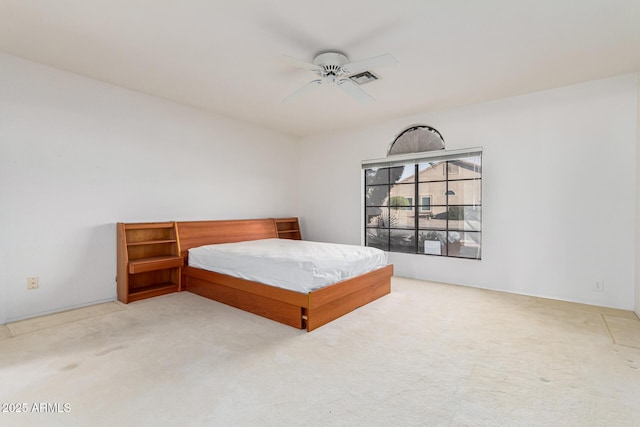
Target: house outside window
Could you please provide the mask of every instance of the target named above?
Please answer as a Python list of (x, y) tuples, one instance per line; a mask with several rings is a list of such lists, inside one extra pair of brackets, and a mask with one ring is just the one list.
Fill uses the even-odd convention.
[(482, 153), (480, 148), (461, 152), (431, 153), (416, 153), (409, 159), (396, 160), (392, 158), (363, 162), (364, 216), (363, 239), (365, 245), (379, 248), (386, 251), (475, 259), (481, 259), (481, 209)]

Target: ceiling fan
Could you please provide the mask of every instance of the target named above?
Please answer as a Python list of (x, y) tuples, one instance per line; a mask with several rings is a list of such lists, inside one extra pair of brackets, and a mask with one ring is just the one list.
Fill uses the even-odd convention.
[(397, 60), (391, 54), (386, 54), (358, 61), (350, 62), (346, 55), (342, 53), (334, 51), (319, 53), (311, 63), (306, 62), (289, 56), (284, 56), (284, 59), (292, 65), (299, 68), (315, 72), (319, 78), (311, 81), (294, 92), (282, 101), (285, 102), (290, 102), (314, 90), (323, 84), (339, 86), (338, 87), (344, 92), (359, 102), (365, 104), (373, 103), (374, 99), (368, 93), (363, 90), (357, 82), (352, 79), (354, 76), (372, 69), (396, 64)]

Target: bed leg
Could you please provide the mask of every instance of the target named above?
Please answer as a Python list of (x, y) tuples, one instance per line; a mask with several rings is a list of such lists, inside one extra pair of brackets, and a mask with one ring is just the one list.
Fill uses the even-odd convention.
[(301, 318), (302, 320), (301, 325), (301, 329), (306, 329), (307, 327), (307, 309), (303, 307), (301, 309)]

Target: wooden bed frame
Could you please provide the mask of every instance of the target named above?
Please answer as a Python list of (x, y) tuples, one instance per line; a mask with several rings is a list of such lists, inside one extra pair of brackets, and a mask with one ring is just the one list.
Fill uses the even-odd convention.
[(372, 301), (390, 293), (390, 279), (393, 273), (393, 266), (389, 265), (379, 269), (311, 292), (306, 294), (188, 266), (187, 260), (189, 248), (212, 244), (245, 241), (278, 237), (275, 219), (177, 222), (177, 226), (181, 255), (184, 259), (182, 283), (185, 290), (262, 316), (300, 329), (304, 328), (311, 331)]

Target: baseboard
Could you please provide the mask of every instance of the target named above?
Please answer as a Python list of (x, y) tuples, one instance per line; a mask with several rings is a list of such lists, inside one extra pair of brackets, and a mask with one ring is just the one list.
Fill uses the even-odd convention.
[(72, 305), (53, 309), (40, 312), (32, 313), (27, 315), (14, 317), (5, 318), (3, 324), (10, 323), (48, 315), (55, 314), (67, 311), (86, 307), (104, 303), (116, 301), (115, 297), (98, 300)]

